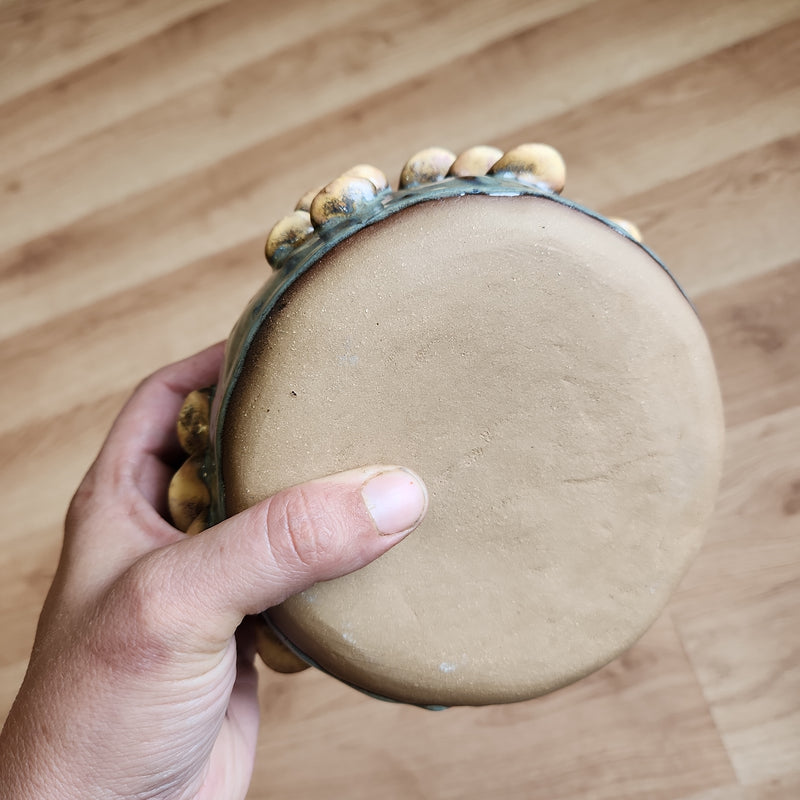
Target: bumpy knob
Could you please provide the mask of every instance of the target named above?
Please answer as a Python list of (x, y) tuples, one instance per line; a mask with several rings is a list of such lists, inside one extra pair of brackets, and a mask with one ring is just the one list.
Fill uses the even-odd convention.
[(375, 185), (367, 178), (343, 175), (330, 183), (316, 195), (311, 204), (310, 211), (310, 217), (314, 228), (318, 230), (322, 229), (329, 223), (364, 211), (373, 206), (377, 198), (378, 192)]
[(447, 175), (450, 168), (456, 159), (455, 154), (443, 148), (433, 147), (418, 152), (407, 161), (401, 172), (399, 183), (399, 189), (412, 188), (419, 185), (433, 183), (443, 180)]
[(611, 217), (609, 220), (624, 230), (637, 242), (642, 242), (643, 238), (640, 229), (633, 223), (625, 219)]
[(314, 230), (309, 213), (302, 210), (297, 210), (277, 222), (268, 235), (265, 247), (265, 254), (268, 262), (274, 267), (279, 267), (292, 251), (307, 238)]
[(472, 147), (462, 152), (456, 159), (449, 169), (448, 175), (456, 177), (473, 177), (486, 175), (489, 170), (503, 155), (503, 151), (496, 147), (480, 145)]
[[(204, 458), (201, 454), (192, 456), (186, 460), (173, 477), (168, 490), (168, 506), (175, 527), (184, 532), (188, 532), (197, 519), (203, 519), (202, 527), (205, 527), (204, 519), (208, 512), (210, 504), (210, 494), (203, 477)], [(200, 527), (199, 522), (194, 531)]]
[(548, 144), (530, 143), (520, 145), (506, 152), (489, 170), (489, 174), (511, 178), (521, 182), (545, 187), (559, 194), (565, 186), (566, 169), (564, 161), (560, 153)]

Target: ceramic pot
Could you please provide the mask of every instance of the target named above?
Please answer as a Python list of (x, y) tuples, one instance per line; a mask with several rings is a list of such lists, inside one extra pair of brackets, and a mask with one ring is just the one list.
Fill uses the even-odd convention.
[(655, 621), (698, 548), (711, 514), (721, 470), (723, 431), (721, 401), (709, 345), (692, 306), (669, 271), (628, 222), (611, 220), (561, 197), (565, 168), (558, 153), (545, 145), (524, 145), (507, 152), (480, 146), (458, 156), (435, 147), (410, 158), (394, 191), (374, 167), (360, 165), (304, 199), (272, 230), (265, 250), (274, 270), (233, 329), (218, 386), (187, 401), (179, 426), (190, 458), (173, 484), (173, 505), (182, 528), (195, 532), (298, 482), (369, 463), (402, 463), (422, 475), (430, 492), (430, 511), (418, 530), (381, 559), (354, 574), (315, 586), (266, 612), (265, 655), (285, 671), (311, 664), (375, 696), (430, 707), (510, 702), (536, 697), (587, 675), (627, 649)]

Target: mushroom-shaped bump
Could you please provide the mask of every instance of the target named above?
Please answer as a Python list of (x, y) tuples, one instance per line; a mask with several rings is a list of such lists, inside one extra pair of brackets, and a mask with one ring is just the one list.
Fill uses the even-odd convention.
[(175, 474), (170, 483), (168, 491), (168, 506), (175, 527), (184, 532), (188, 531), (197, 518), (207, 514), (210, 503), (210, 494), (202, 476), (204, 458), (200, 455), (195, 455), (188, 458)]
[(554, 192), (559, 193), (564, 189), (566, 170), (564, 161), (560, 153), (548, 144), (530, 143), (518, 146), (506, 152), (489, 170), (489, 174), (511, 178), (524, 183), (545, 187)]
[(339, 220), (366, 211), (374, 204), (377, 196), (377, 190), (374, 184), (366, 178), (349, 176), (344, 175), (334, 180), (320, 191), (312, 201), (310, 209), (310, 218), (314, 228), (321, 228), (331, 221)]
[(295, 207), (295, 210), (310, 212), (311, 203), (316, 195), (321, 191), (323, 187), (318, 187), (308, 191), (300, 198)]
[(448, 176), (465, 177), (483, 176), (503, 155), (503, 151), (496, 147), (480, 145), (469, 148), (462, 152), (456, 159), (449, 169)]
[(388, 188), (388, 181), (384, 173), (374, 166), (367, 164), (358, 164), (346, 171), (342, 177), (357, 177), (367, 179), (375, 186), (376, 190), (380, 193)]
[(307, 211), (297, 210), (278, 221), (268, 235), (265, 248), (265, 254), (268, 262), (274, 267), (279, 267), (295, 248), (307, 239), (313, 231), (310, 215)]
[(256, 643), (256, 649), (262, 661), (270, 668), (276, 672), (289, 674), (299, 672), (308, 668), (310, 665), (296, 655), (283, 644), (266, 621), (260, 617), (255, 617)]
[(209, 437), (209, 423), (210, 391), (205, 389), (192, 391), (186, 398), (178, 416), (177, 425), (177, 433), (179, 442), (183, 450), (191, 456), (205, 451), (208, 445)]
[(190, 536), (196, 535), (204, 531), (208, 526), (208, 512), (201, 514), (189, 525), (185, 532), (185, 533)]
[(456, 160), (455, 154), (443, 148), (433, 147), (420, 151), (411, 157), (402, 169), (399, 181), (399, 189), (412, 188), (419, 185), (433, 183), (443, 180), (447, 175), (450, 168)]
[(622, 229), (632, 238), (636, 241), (641, 243), (643, 239), (641, 232), (635, 224), (627, 220), (620, 218), (609, 218), (609, 220)]

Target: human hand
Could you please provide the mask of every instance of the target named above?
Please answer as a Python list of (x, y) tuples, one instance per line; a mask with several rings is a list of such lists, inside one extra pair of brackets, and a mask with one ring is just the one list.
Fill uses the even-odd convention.
[(68, 511), (61, 559), (42, 613), (27, 674), (0, 738), (0, 795), (11, 800), (94, 798), (243, 798), (252, 772), (259, 718), (252, 641), (241, 621), (320, 581), (344, 575), (373, 561), (416, 527), (427, 509), (425, 487), (413, 473), (393, 467), (362, 468), (286, 490), (195, 537), (186, 537), (165, 520), (165, 496), (178, 446), (173, 424), (187, 392), (216, 381), (223, 349), (219, 345), (158, 372), (141, 384), (116, 420), (102, 449), (78, 490)]

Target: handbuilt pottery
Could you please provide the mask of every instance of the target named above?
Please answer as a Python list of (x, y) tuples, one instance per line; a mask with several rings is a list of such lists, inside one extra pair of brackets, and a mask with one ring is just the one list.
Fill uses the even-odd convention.
[(712, 511), (721, 468), (723, 425), (719, 391), (709, 346), (693, 308), (672, 276), (630, 223), (606, 218), (559, 196), (565, 177), (564, 161), (552, 147), (530, 143), (505, 152), (481, 145), (459, 154), (435, 147), (410, 158), (394, 191), (376, 168), (361, 164), (303, 199), (269, 234), (265, 253), (274, 270), (232, 331), (219, 383), (210, 395), (194, 391), (181, 414), (179, 429), (189, 458), (173, 480), (170, 500), (176, 526), (194, 533), (290, 485), (365, 464), (402, 464), (421, 474), (430, 492), (430, 511), (418, 530), (379, 560), (354, 574), (315, 586), (267, 612), (260, 653), (281, 671), (294, 671), (310, 663), (355, 687), (383, 698), (431, 707), (516, 702), (551, 691), (591, 673), (627, 649), (658, 616), (700, 544)]

